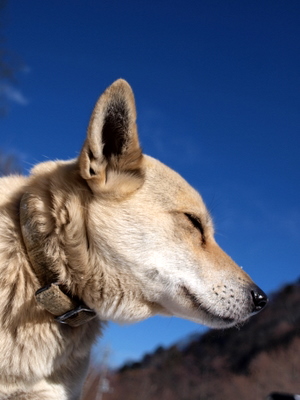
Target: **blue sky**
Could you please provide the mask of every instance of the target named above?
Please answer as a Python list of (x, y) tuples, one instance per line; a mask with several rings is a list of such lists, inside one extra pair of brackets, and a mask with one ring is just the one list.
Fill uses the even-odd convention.
[[(4, 14), (4, 34), (7, 48), (16, 52), (24, 61), (25, 66), (19, 76), (19, 85), (8, 88), (12, 106), (9, 115), (0, 121), (1, 131), (0, 149), (14, 153), (20, 158), (25, 171), (29, 171), (33, 164), (48, 159), (69, 159), (77, 156), (83, 142), (90, 114), (97, 98), (106, 87), (120, 76), (127, 79), (132, 86), (136, 96), (140, 137), (145, 152), (159, 159), (178, 171), (201, 192), (215, 220), (217, 241), (252, 277), (268, 293), (299, 277), (300, 245), (300, 160), (300, 0), (254, 0), (250, 2), (239, 0), (138, 1), (54, 0), (49, 1), (27, 0), (10, 0)], [(116, 365), (130, 358), (136, 358), (160, 345), (169, 345), (193, 332), (201, 332), (202, 327), (187, 321), (155, 317), (137, 325), (121, 327), (110, 323), (94, 353), (100, 353), (105, 345), (111, 347), (111, 364)]]

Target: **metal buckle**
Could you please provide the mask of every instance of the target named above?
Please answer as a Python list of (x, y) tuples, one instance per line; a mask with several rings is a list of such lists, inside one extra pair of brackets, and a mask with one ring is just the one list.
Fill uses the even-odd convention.
[(39, 304), (50, 313), (55, 316), (55, 320), (60, 323), (68, 325), (72, 327), (77, 327), (91, 320), (96, 317), (96, 312), (83, 304), (79, 304), (78, 305), (79, 301), (65, 294), (60, 288), (58, 284), (51, 284), (39, 289), (35, 294), (36, 299)]
[(79, 305), (79, 306), (59, 316), (55, 317), (55, 320), (60, 323), (64, 324), (68, 324), (68, 325), (73, 327), (77, 327), (86, 323), (95, 318), (97, 314), (94, 310), (90, 309), (83, 305)]

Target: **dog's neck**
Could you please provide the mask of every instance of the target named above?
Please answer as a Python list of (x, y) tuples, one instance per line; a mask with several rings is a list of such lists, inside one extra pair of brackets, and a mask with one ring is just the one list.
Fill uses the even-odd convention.
[[(35, 234), (33, 233), (28, 236), (28, 228), (30, 217), (27, 205), (27, 197), (25, 193), (22, 198), (20, 204), (20, 223), (24, 246), (27, 254), (28, 261), (37, 278), (40, 285), (40, 288), (36, 291), (35, 296), (37, 303), (50, 313), (58, 323), (66, 324), (72, 327), (77, 327), (88, 322), (96, 317), (96, 312), (85, 305), (80, 299), (70, 295), (69, 295), (62, 282), (58, 282), (54, 274), (45, 262), (40, 262), (36, 258), (36, 253), (32, 244)], [(25, 231), (27, 234), (23, 235)]]

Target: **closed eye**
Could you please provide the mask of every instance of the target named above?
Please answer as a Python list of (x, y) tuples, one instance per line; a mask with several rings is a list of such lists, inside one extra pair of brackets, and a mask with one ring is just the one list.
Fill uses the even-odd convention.
[(202, 243), (204, 244), (205, 242), (204, 229), (200, 219), (196, 216), (192, 214), (188, 213), (184, 213), (184, 214), (196, 229), (200, 232), (202, 239)]

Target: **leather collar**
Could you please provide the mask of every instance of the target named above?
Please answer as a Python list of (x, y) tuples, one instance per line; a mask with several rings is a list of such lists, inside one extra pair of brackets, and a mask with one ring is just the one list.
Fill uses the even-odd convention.
[(56, 321), (63, 324), (66, 324), (72, 327), (77, 327), (82, 325), (88, 322), (96, 317), (96, 312), (88, 307), (83, 303), (65, 294), (61, 289), (58, 284), (52, 283), (44, 287), (43, 287), (36, 291), (35, 296), (37, 303), (54, 316)]

